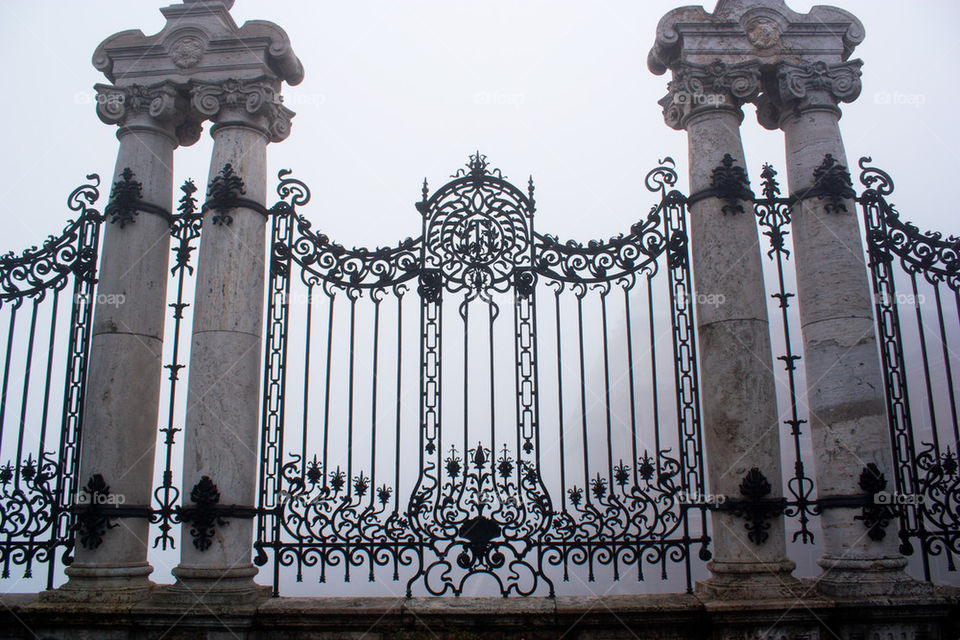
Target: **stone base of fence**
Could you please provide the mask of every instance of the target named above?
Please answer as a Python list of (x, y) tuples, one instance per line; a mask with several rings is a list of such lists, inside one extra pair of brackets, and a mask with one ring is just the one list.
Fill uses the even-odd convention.
[(788, 640), (951, 640), (960, 637), (960, 587), (940, 587), (930, 596), (906, 598), (827, 598), (816, 595), (811, 585), (808, 597), (788, 600), (706, 601), (692, 594), (504, 599), (500, 598), (264, 598), (256, 602), (227, 605), (172, 605), (153, 598), (135, 605), (47, 604), (35, 594), (7, 594), (0, 597), (0, 638), (144, 640), (194, 638), (218, 639), (403, 640), (558, 640)]

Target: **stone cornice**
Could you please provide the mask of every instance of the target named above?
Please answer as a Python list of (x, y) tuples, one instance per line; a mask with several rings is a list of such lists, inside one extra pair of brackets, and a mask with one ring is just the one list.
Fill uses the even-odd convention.
[(285, 139), (290, 133), (290, 124), (295, 112), (283, 106), (281, 96), (274, 83), (262, 78), (253, 80), (228, 79), (215, 83), (193, 83), (190, 90), (192, 109), (203, 118), (209, 118), (222, 125), (228, 122), (236, 122), (262, 129), (267, 135), (271, 142), (278, 142)]
[(167, 79), (182, 85), (191, 80), (214, 81), (224, 77), (226, 68), (234, 76), (254, 77), (271, 75), (292, 85), (298, 84), (303, 78), (303, 67), (293, 51), (285, 30), (270, 22), (257, 20), (249, 21), (238, 28), (229, 13), (230, 2), (215, 0), (189, 0), (160, 10), (168, 20), (166, 26), (156, 35), (146, 36), (139, 30), (127, 30), (112, 35), (98, 46), (93, 57), (93, 65), (115, 84), (150, 84)]
[(676, 129), (683, 129), (688, 118), (701, 112), (725, 109), (742, 114), (740, 110), (742, 104), (756, 98), (760, 89), (760, 63), (755, 61), (732, 65), (717, 60), (708, 65), (680, 64), (674, 66), (673, 79), (668, 86), (669, 94), (659, 101), (667, 124)]
[(846, 61), (864, 37), (863, 25), (856, 17), (844, 10), (827, 6), (815, 6), (806, 14), (797, 13), (788, 8), (783, 0), (720, 0), (712, 14), (700, 7), (681, 7), (666, 14), (658, 24), (654, 45), (648, 54), (648, 67), (654, 74), (661, 75), (679, 63), (707, 63), (719, 55), (725, 63), (732, 64), (760, 57), (767, 64), (799, 57), (831, 63)]

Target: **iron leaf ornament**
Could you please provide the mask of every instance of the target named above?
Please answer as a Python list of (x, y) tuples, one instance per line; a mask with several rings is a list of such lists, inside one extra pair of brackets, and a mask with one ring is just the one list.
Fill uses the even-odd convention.
[(826, 154), (823, 161), (814, 172), (814, 186), (813, 191), (820, 200), (829, 199), (829, 203), (824, 207), (827, 212), (848, 212), (844, 199), (855, 198), (851, 177), (847, 167), (841, 164), (830, 154)]
[(755, 196), (750, 189), (748, 177), (743, 167), (735, 166), (735, 159), (728, 153), (723, 156), (720, 164), (711, 172), (711, 186), (716, 196), (726, 201), (727, 204), (722, 207), (723, 214), (743, 213), (744, 209), (740, 202), (742, 200), (752, 200)]
[(105, 214), (110, 217), (110, 223), (118, 223), (121, 229), (127, 225), (133, 223), (142, 199), (142, 183), (133, 179), (136, 174), (127, 166), (121, 173), (121, 179), (115, 182), (112, 189), (110, 201), (105, 210)]

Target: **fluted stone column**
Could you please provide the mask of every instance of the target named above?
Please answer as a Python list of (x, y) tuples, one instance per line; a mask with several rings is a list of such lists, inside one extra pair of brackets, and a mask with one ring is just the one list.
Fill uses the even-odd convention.
[[(183, 488), (186, 506), (197, 510), (184, 526), (180, 565), (173, 571), (179, 581), (172, 591), (191, 597), (232, 601), (256, 594), (256, 569), (252, 564), (252, 519), (257, 481), (257, 443), (259, 428), (262, 323), (266, 256), (266, 143), (286, 138), (292, 113), (280, 104), (278, 79), (267, 79), (196, 84), (191, 92), (194, 109), (216, 122), (211, 131), (214, 142), (197, 275), (184, 447)], [(226, 525), (210, 519), (204, 526), (201, 504), (216, 495), (216, 507), (231, 510), (219, 513)], [(202, 535), (191, 537), (190, 532), (200, 530)]]
[(898, 553), (897, 520), (892, 519), (881, 539), (872, 538), (862, 518), (863, 507), (850, 506), (850, 499), (866, 495), (859, 482), (868, 465), (876, 465), (892, 490), (894, 471), (871, 296), (850, 176), (838, 122), (841, 114), (838, 103), (854, 101), (860, 92), (860, 60), (834, 64), (782, 62), (777, 68), (777, 92), (759, 113), (765, 126), (778, 125), (785, 133), (789, 190), (798, 200), (791, 213), (812, 440), (817, 457), (815, 466), (817, 490), (823, 505), (822, 519), (824, 551), (819, 587), (823, 592), (838, 595), (889, 593), (917, 587), (903, 572), (907, 560)]
[(729, 501), (742, 500), (741, 486), (754, 468), (765, 477), (771, 489), (763, 501), (772, 508), (763, 521), (768, 528), (750, 537), (745, 519), (728, 511), (712, 512), (714, 560), (708, 565), (714, 577), (697, 587), (701, 593), (719, 598), (770, 597), (789, 594), (797, 582), (790, 574), (795, 565), (786, 558), (783, 518), (772, 505), (782, 494), (778, 417), (758, 235), (751, 204), (740, 133), (743, 102), (754, 97), (759, 89), (759, 65), (754, 63), (729, 66), (719, 62), (709, 65), (675, 64), (669, 95), (661, 101), (668, 125), (688, 132), (690, 187), (689, 219), (699, 342), (703, 423), (710, 493), (724, 495)]
[[(190, 145), (195, 138), (189, 126), (179, 129), (184, 138), (177, 137), (177, 127), (184, 121), (185, 105), (172, 83), (149, 86), (97, 86), (97, 113), (105, 123), (120, 125), (117, 134), (120, 143), (103, 240), (90, 349), (90, 361), (82, 428), (79, 505), (89, 507), (92, 491), (113, 496), (102, 503), (107, 509), (118, 503), (128, 510), (146, 510), (151, 503), (154, 457), (162, 367), (161, 361), (170, 239), (168, 218), (172, 203), (173, 150), (182, 142)], [(82, 599), (135, 599), (146, 596), (152, 584), (148, 578), (152, 570), (147, 561), (149, 519), (146, 513), (129, 513), (130, 517), (114, 518), (104, 524), (102, 536), (95, 531), (100, 527), (81, 528), (73, 564), (65, 570), (70, 580), (52, 596)]]

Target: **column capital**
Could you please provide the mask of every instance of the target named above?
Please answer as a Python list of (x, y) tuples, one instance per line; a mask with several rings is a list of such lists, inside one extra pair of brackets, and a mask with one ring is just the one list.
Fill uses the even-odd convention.
[(143, 130), (155, 132), (173, 138), (175, 144), (188, 146), (199, 140), (200, 130), (199, 123), (188, 118), (188, 105), (172, 82), (166, 81), (153, 85), (134, 84), (123, 86), (96, 84), (96, 112), (101, 121), (107, 124), (115, 124), (126, 130)]
[(672, 67), (673, 79), (668, 85), (669, 94), (657, 102), (663, 107), (664, 118), (668, 126), (680, 130), (685, 129), (689, 119), (703, 113), (723, 110), (736, 113), (742, 119), (742, 105), (756, 98), (760, 90), (760, 63), (756, 61), (733, 64), (727, 64), (718, 59), (709, 64), (678, 63)]
[(296, 113), (282, 105), (282, 96), (279, 91), (279, 81), (271, 81), (265, 78), (251, 80), (227, 79), (217, 82), (199, 82), (192, 84), (190, 91), (191, 105), (194, 111), (202, 117), (212, 119), (219, 127), (229, 124), (252, 127), (261, 130), (270, 142), (279, 142), (289, 137), (291, 120)]
[(778, 128), (782, 119), (793, 114), (799, 114), (809, 110), (828, 110), (840, 116), (839, 102), (852, 103), (861, 93), (862, 61), (858, 59), (834, 64), (818, 61), (800, 63), (785, 61), (777, 63), (775, 83), (758, 101), (758, 119), (763, 126), (769, 129)]

